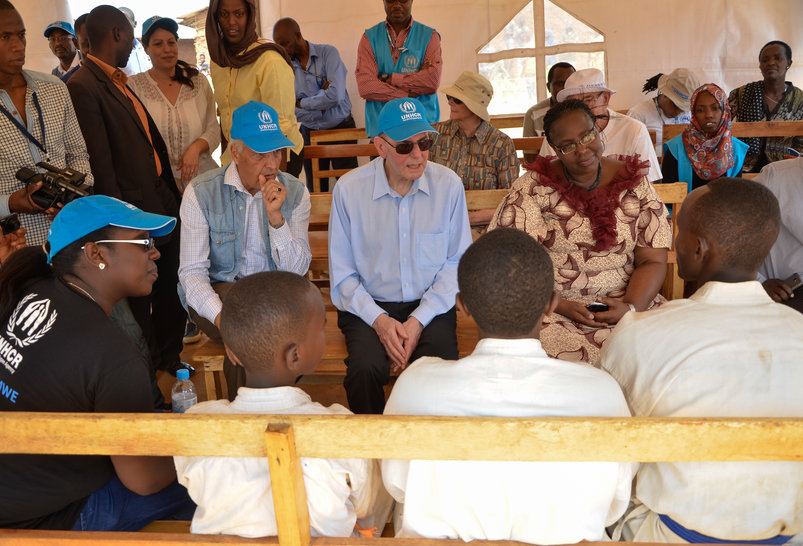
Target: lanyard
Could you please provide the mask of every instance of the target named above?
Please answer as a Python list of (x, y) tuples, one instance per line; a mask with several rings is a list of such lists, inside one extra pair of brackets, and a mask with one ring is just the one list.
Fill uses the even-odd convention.
[[(0, 111), (32, 142), (42, 151), (45, 156), (48, 155), (45, 148), (28, 130), (22, 123), (18, 120), (0, 103)], [(35, 92), (33, 92), (32, 95), (33, 102), (38, 114), (39, 123), (42, 136), (42, 140), (46, 142), (45, 133), (45, 128), (43, 118), (42, 110)]]
[(401, 47), (397, 47), (391, 38), (388, 28), (386, 23), (385, 28), (389, 44), (391, 48), (402, 53), (408, 51), (406, 44), (407, 40), (409, 39), (412, 28), (406, 37), (404, 42)]

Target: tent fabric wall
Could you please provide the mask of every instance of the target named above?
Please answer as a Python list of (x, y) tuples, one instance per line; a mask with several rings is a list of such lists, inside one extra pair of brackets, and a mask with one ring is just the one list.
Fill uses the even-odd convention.
[[(799, 29), (803, 16), (803, 3), (799, 0), (713, 0), (706, 2), (691, 0), (664, 0), (660, 2), (640, 0), (553, 0), (558, 6), (604, 33), (606, 37), (609, 85), (618, 91), (611, 101), (614, 108), (625, 109), (642, 99), (641, 86), (648, 77), (681, 66), (695, 70), (703, 81), (716, 82), (729, 90), (744, 83), (760, 79), (757, 56), (760, 47), (769, 40), (778, 39), (788, 42), (799, 57), (803, 55), (803, 41)], [(331, 44), (338, 48), (349, 71), (348, 85), (358, 126), (364, 124), (363, 108), (353, 75), (358, 43), (363, 30), (385, 18), (382, 0), (260, 0), (262, 36), (271, 37), (273, 22), (288, 15), (298, 21), (306, 38), (314, 42)], [(414, 0), (413, 17), (439, 30), (442, 39), (444, 63), (442, 85), (447, 87), (464, 70), (477, 70), (477, 50), (501, 29), (519, 11), (527, 4), (527, 0)], [(49, 72), (56, 63), (41, 33), (48, 23), (59, 18), (71, 19), (68, 0), (17, 0), (16, 4), (29, 28), (27, 68)], [(788, 76), (798, 87), (803, 87), (803, 63), (793, 65)], [(448, 108), (441, 94), (441, 109), (445, 117)], [(521, 113), (531, 105), (521, 105)]]
[[(660, 3), (631, 0), (553, 0), (558, 6), (604, 33), (606, 38), (609, 86), (618, 91), (611, 101), (614, 108), (624, 109), (643, 99), (641, 88), (647, 78), (659, 72), (668, 72), (677, 67), (687, 67), (697, 72), (701, 81), (718, 83), (728, 90), (761, 78), (757, 59), (760, 46), (773, 39), (785, 40), (799, 56), (803, 56), (803, 41), (799, 29), (803, 16), (803, 2), (796, 0), (714, 0), (707, 2), (692, 0), (664, 0)], [(350, 72), (348, 85), (358, 126), (363, 124), (363, 110), (353, 75), (357, 47), (362, 30), (385, 18), (381, 0), (261, 0), (262, 33), (271, 36), (273, 22), (280, 17), (293, 17), (298, 21), (306, 38), (311, 41), (329, 43), (337, 47)], [(413, 17), (437, 29), (442, 37), (444, 63), (442, 86), (447, 86), (464, 70), (477, 70), (477, 50), (493, 36), (526, 4), (528, 0), (414, 0)], [(803, 60), (798, 68), (794, 63), (788, 77), (799, 87), (803, 87)], [(441, 94), (442, 117), (449, 113)], [(531, 105), (521, 105), (521, 113)]]

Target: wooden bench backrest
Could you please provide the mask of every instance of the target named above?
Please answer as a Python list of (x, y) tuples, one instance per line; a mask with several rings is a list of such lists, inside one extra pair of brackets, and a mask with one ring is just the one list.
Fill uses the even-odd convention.
[[(312, 261), (310, 265), (310, 270), (315, 275), (328, 271), (328, 247), (327, 234), (329, 214), (331, 209), (332, 193), (312, 193), (311, 197), (310, 242), (312, 253)], [(469, 190), (465, 191), (468, 212), (487, 211), (485, 217), (489, 219), (492, 213), (509, 192), (505, 189), (497, 190)], [(658, 184), (654, 186), (659, 196), (664, 203), (673, 207), (673, 215), (671, 220), (673, 233), (673, 242), (678, 229), (674, 220), (687, 193), (687, 184), (680, 182), (676, 183)], [(684, 282), (678, 275), (676, 255), (672, 248), (668, 256), (668, 270), (661, 293), (668, 299), (678, 299), (683, 297)]]
[[(803, 136), (803, 121), (766, 121), (762, 122), (733, 122), (732, 127), (732, 136), (737, 138), (764, 137)], [(664, 143), (682, 133), (684, 129), (689, 125), (686, 124), (664, 125), (663, 133)]]
[[(605, 461), (609, 462), (716, 461), (803, 461), (803, 419), (589, 418), (515, 418), (346, 415), (314, 416), (123, 414), (88, 414), (5, 412), (0, 415), (0, 453), (31, 454), (216, 456), (237, 457), (268, 457), (279, 535), (279, 545), (348, 544), (347, 539), (310, 539), (308, 513), (300, 461), (300, 457), (508, 461)], [(8, 542), (71, 536), (64, 533), (0, 530), (0, 542)], [(137, 542), (136, 534), (92, 534), (80, 535), (84, 542), (100, 544), (114, 536), (117, 542)], [(210, 537), (182, 540), (172, 537), (174, 543), (251, 543), (236, 537)], [(369, 539), (367, 545), (407, 544), (396, 539)], [(438, 541), (420, 541), (413, 544), (445, 544)]]

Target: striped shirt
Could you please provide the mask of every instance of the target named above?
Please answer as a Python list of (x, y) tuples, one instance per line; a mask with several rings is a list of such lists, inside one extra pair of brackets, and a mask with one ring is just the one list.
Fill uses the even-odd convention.
[(449, 120), (432, 124), (438, 132), (428, 160), (444, 165), (457, 173), (467, 190), (508, 188), (519, 176), (519, 163), (513, 141), (505, 134), (483, 120), (474, 135), (467, 137), (460, 131), (457, 122)]
[[(93, 183), (87, 149), (66, 86), (56, 77), (37, 72), (22, 70), (27, 86), (25, 98), (26, 124), (21, 117), (7, 92), (0, 89), (0, 104), (20, 122), (47, 149), (47, 155), (34, 144), (4, 115), (0, 115), (0, 138), (3, 144), (0, 148), (0, 217), (10, 214), (8, 200), (12, 193), (23, 188), (24, 184), (15, 178), (15, 173), (22, 167), (33, 168), (39, 161), (45, 161), (57, 167), (68, 168), (87, 174), (86, 182)], [(20, 214), (21, 225), (27, 229), (26, 238), (29, 246), (41, 245), (46, 239), (50, 223), (45, 215)], [(32, 100), (35, 92), (42, 112), (42, 119), (45, 130), (42, 135), (39, 114)]]

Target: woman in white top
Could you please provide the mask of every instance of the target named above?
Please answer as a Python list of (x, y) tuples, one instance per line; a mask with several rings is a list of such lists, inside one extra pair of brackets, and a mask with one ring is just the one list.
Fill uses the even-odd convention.
[(655, 147), (657, 156), (661, 158), (663, 150), (663, 126), (667, 124), (687, 124), (691, 122), (690, 103), (690, 96), (699, 86), (699, 82), (695, 74), (686, 68), (677, 68), (669, 74), (658, 74), (647, 80), (643, 88), (643, 92), (647, 93), (657, 90), (656, 96), (635, 105), (629, 110), (627, 115), (644, 123), (649, 131), (655, 131), (656, 135)]
[(178, 59), (178, 24), (172, 19), (153, 16), (144, 23), (142, 43), (153, 64), (152, 69), (129, 78), (128, 83), (143, 103), (153, 118), (167, 146), (174, 178), (185, 188), (196, 175), (218, 167), (210, 154), (220, 145), (220, 130), (216, 115), (213, 93), (206, 77), (200, 75), (196, 68)]

